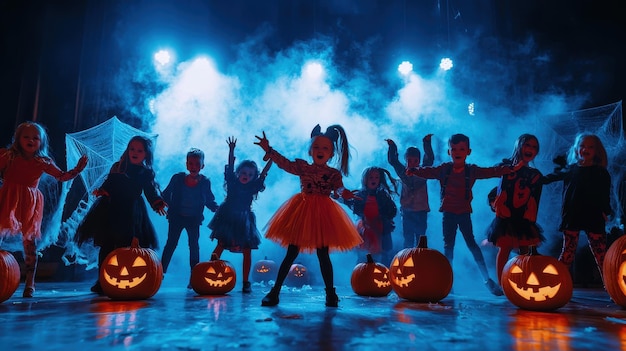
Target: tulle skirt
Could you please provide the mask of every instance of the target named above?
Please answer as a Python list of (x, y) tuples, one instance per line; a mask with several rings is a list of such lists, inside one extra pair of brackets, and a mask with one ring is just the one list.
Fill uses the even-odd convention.
[(44, 202), (43, 195), (38, 188), (14, 184), (4, 184), (0, 189), (0, 237), (17, 235), (22, 234), (23, 238), (33, 240), (41, 238), (41, 224), (43, 217), (43, 210)]
[(256, 223), (256, 216), (250, 209), (239, 210), (232, 208), (227, 204), (223, 204), (217, 211), (208, 226), (209, 228), (213, 230), (210, 236), (211, 239), (216, 239), (222, 244), (223, 248), (233, 252), (241, 252), (245, 249), (258, 249), (261, 239)]
[(522, 219), (503, 218), (495, 217), (487, 231), (487, 235), (488, 241), (498, 246), (514, 247), (527, 246), (538, 246), (546, 239), (543, 235), (543, 230), (537, 223)]
[(266, 227), (265, 237), (284, 247), (295, 245), (299, 247), (301, 252), (313, 253), (317, 248), (328, 247), (330, 251), (347, 251), (361, 244), (362, 240), (352, 220), (341, 206), (328, 196), (298, 193), (282, 205), (270, 219)]

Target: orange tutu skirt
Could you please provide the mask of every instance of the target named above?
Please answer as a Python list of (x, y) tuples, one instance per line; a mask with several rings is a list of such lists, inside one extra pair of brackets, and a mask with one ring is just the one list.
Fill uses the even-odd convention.
[(291, 245), (299, 246), (301, 252), (313, 253), (317, 248), (328, 247), (330, 251), (347, 251), (361, 244), (362, 240), (352, 220), (343, 208), (328, 196), (300, 193), (295, 195), (282, 205), (267, 223), (265, 237), (284, 247)]

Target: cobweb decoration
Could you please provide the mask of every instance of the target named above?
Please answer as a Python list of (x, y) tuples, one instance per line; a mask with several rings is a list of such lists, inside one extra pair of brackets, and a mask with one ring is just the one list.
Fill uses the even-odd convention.
[[(608, 105), (565, 113), (541, 118), (540, 122), (544, 124), (544, 128), (537, 128), (542, 131), (536, 134), (540, 141), (540, 151), (535, 161), (537, 167), (547, 173), (554, 168), (553, 158), (559, 155), (566, 155), (575, 140), (577, 133), (586, 132), (595, 134), (600, 138), (607, 152), (608, 160), (608, 170), (611, 176), (612, 184), (611, 205), (616, 215), (607, 225), (607, 233), (614, 227), (623, 228), (621, 221), (623, 216), (624, 186), (626, 171), (626, 162), (625, 142), (622, 109), (622, 100)], [(560, 210), (562, 182), (557, 182), (553, 191), (544, 191), (540, 203), (540, 208), (556, 208)], [(558, 213), (546, 213), (545, 223), (560, 218)]]
[(114, 162), (118, 161), (132, 137), (139, 135), (149, 138), (153, 141), (153, 147), (156, 140), (156, 135), (145, 132), (122, 122), (115, 116), (96, 126), (82, 131), (66, 134), (66, 156), (68, 165), (74, 165), (83, 154), (88, 156), (88, 164), (79, 176), (86, 190), (85, 194), (70, 217), (62, 223), (58, 243), (66, 248), (64, 259), (66, 264), (73, 263), (87, 264), (89, 269), (97, 263), (97, 249), (90, 244), (85, 243), (79, 249), (74, 243), (74, 238), (78, 225), (96, 198), (91, 193), (102, 184)]

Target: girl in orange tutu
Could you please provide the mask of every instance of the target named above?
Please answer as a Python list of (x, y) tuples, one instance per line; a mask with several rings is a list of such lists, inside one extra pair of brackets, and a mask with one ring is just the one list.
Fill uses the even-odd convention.
[[(313, 160), (313, 165), (301, 159), (290, 161), (270, 147), (264, 132), (262, 137), (256, 136), (258, 145), (266, 152), (265, 159), (270, 159), (281, 169), (300, 177), (301, 192), (295, 195), (282, 205), (272, 217), (267, 225), (266, 237), (287, 248), (287, 253), (281, 264), (274, 286), (262, 301), (262, 306), (274, 306), (278, 304), (280, 290), (290, 268), (301, 250), (308, 253), (316, 251), (326, 291), (326, 306), (337, 307), (339, 300), (333, 284), (333, 269), (328, 251), (347, 251), (361, 244), (362, 240), (349, 216), (337, 202), (331, 199), (331, 195), (347, 200), (355, 198), (354, 194), (343, 187), (342, 175), (348, 175), (349, 146), (344, 129), (339, 125), (331, 125), (323, 134), (319, 125), (312, 130), (309, 154)], [(328, 166), (328, 161), (337, 153), (339, 170)]]
[(57, 167), (49, 154), (48, 137), (44, 127), (34, 122), (23, 122), (16, 128), (13, 138), (13, 142), (8, 149), (0, 149), (0, 177), (3, 181), (0, 191), (0, 243), (3, 237), (22, 234), (26, 271), (25, 286), (22, 297), (32, 297), (35, 290), (35, 278), (37, 262), (37, 255), (36, 240), (41, 239), (41, 225), (43, 217), (43, 195), (38, 188), (39, 181), (44, 172), (61, 181), (67, 181), (73, 179), (83, 170), (87, 163), (86, 155), (81, 157), (76, 167), (72, 171), (65, 172)]

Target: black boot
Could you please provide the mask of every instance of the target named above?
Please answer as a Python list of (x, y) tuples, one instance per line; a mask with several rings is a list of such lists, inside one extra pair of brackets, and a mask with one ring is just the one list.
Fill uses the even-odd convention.
[(335, 291), (334, 287), (330, 289), (327, 288), (325, 289), (326, 293), (326, 301), (325, 305), (329, 307), (338, 307), (338, 303), (339, 299)]
[(262, 300), (262, 306), (276, 306), (279, 302), (279, 295), (280, 289), (275, 287), (270, 290), (270, 291)]
[(35, 290), (35, 284), (34, 280), (35, 274), (33, 270), (28, 270), (25, 280), (25, 287), (23, 293), (23, 297), (28, 298), (32, 298)]

